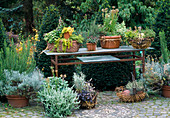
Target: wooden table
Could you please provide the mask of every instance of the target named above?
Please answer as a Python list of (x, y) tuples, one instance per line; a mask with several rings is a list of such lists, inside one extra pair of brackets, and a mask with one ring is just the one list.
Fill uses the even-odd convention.
[[(58, 76), (58, 66), (63, 65), (69, 65), (82, 64), (99, 63), (117, 62), (133, 61), (133, 72), (134, 76), (136, 76), (136, 72), (135, 70), (136, 66), (135, 65), (135, 61), (141, 60), (142, 62), (143, 73), (144, 71), (145, 73), (145, 49), (135, 49), (131, 46), (120, 46), (119, 48), (113, 49), (103, 49), (100, 47), (98, 47), (96, 51), (87, 51), (87, 48), (80, 48), (78, 52), (69, 53), (65, 53), (51, 52), (48, 50), (44, 50), (43, 52), (47, 55), (51, 56), (51, 65), (53, 66), (54, 63), (56, 76)], [(131, 54), (129, 55), (113, 55), (115, 56), (108, 55), (106, 54), (118, 53), (122, 53), (124, 52), (131, 52)], [(62, 58), (58, 59), (59, 56), (71, 56), (72, 54), (72, 58)], [(136, 52), (138, 52), (140, 51), (142, 52), (141, 56), (136, 55)], [(91, 55), (94, 54), (97, 56), (88, 56)], [(72, 62), (66, 62), (67, 61), (69, 61), (72, 60)], [(59, 64), (59, 61), (65, 61), (65, 62), (60, 62)], [(150, 49), (154, 49), (152, 48), (147, 48)]]

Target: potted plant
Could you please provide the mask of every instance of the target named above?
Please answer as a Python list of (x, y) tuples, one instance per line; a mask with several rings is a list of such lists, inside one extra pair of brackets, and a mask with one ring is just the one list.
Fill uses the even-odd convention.
[(153, 41), (155, 36), (155, 32), (151, 29), (142, 30), (141, 27), (137, 27), (139, 28), (137, 30), (136, 26), (134, 31), (132, 30), (131, 29), (131, 28), (128, 30), (127, 31), (125, 34), (126, 39), (129, 43), (130, 44), (134, 47), (132, 48), (139, 49), (145, 49), (149, 47), (150, 45), (151, 47), (151, 42)]
[(86, 46), (87, 44), (87, 50), (90, 51), (95, 51), (97, 46), (98, 37), (90, 36), (87, 40)]
[(108, 8), (104, 9), (102, 9), (103, 22), (103, 26), (101, 26), (99, 27), (100, 31), (103, 36), (100, 37), (100, 43), (102, 48), (119, 48), (120, 43), (121, 39), (121, 37), (117, 31), (118, 29), (117, 30), (118, 21), (117, 23), (118, 19), (118, 14), (119, 10), (117, 9), (113, 9), (115, 8), (113, 5), (112, 9), (113, 8), (112, 10), (108, 11)]
[(68, 27), (64, 27), (61, 33), (61, 38), (63, 34), (64, 36), (64, 38), (67, 39), (71, 36), (74, 31), (74, 28)]
[(38, 91), (40, 88), (42, 83), (42, 79), (43, 75), (37, 70), (34, 70), (34, 71), (30, 73), (26, 73), (26, 72), (21, 73), (18, 71), (10, 70), (12, 71), (6, 70), (4, 70), (5, 78), (5, 84), (3, 90), (4, 88), (4, 93), (5, 93), (8, 100), (8, 103), (13, 107), (18, 108), (27, 106), (29, 102), (29, 99), (35, 95)]
[(164, 74), (163, 78), (164, 84), (162, 88), (162, 93), (164, 97), (166, 97), (170, 98), (170, 63), (166, 64), (164, 66)]
[(81, 72), (80, 71), (80, 75), (75, 73), (74, 74), (73, 76), (75, 88), (78, 94), (78, 96), (80, 103), (80, 108), (85, 108), (89, 109), (94, 108), (97, 103), (97, 98), (98, 92), (96, 92), (90, 83), (91, 80), (90, 79), (87, 83), (85, 80), (85, 75)]
[(48, 43), (47, 44), (48, 48), (50, 51), (65, 52), (76, 52), (78, 51), (80, 46), (79, 44), (83, 42), (83, 37), (80, 35), (71, 34), (74, 32), (74, 28), (68, 27), (64, 27), (62, 30), (62, 31), (59, 29), (54, 30), (46, 34), (44, 40), (48, 41), (52, 40), (52, 44)]

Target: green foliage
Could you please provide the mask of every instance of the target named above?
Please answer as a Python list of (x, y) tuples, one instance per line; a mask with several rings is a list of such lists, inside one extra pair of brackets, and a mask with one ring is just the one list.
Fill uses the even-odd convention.
[(155, 31), (154, 33), (153, 29), (150, 29), (146, 28), (146, 30), (142, 30), (141, 33), (144, 33), (144, 38), (154, 38), (155, 36)]
[(6, 41), (6, 34), (4, 26), (1, 18), (0, 19), (0, 51), (2, 47), (3, 49), (4, 45), (3, 47), (4, 44), (5, 39)]
[(78, 74), (74, 73), (73, 78), (74, 83), (74, 87), (75, 87), (77, 92), (82, 92), (83, 89), (85, 84), (85, 76), (81, 71), (80, 74)]
[(114, 90), (116, 86), (126, 85), (129, 80), (130, 82), (131, 78), (128, 78), (131, 76), (130, 72), (132, 72), (132, 63), (128, 62), (123, 62), (121, 63), (108, 63), (96, 64), (92, 64), (82, 65), (82, 71), (86, 76), (86, 80), (91, 80), (89, 79), (93, 78), (92, 83), (97, 90)]
[(102, 12), (103, 20), (103, 27), (101, 27), (102, 29), (102, 31), (106, 32), (106, 35), (117, 35), (117, 30), (116, 29), (117, 27), (116, 26), (118, 22), (117, 23), (118, 19), (118, 14), (119, 10), (117, 9), (113, 9), (116, 7), (112, 7), (114, 8), (108, 11), (108, 8), (104, 9), (102, 9), (103, 13)]
[(74, 92), (73, 92), (72, 88), (70, 88), (68, 87), (68, 83), (64, 80), (60, 78), (54, 77), (50, 77), (52, 78), (48, 78), (44, 83), (42, 90), (38, 92), (38, 96), (39, 96), (41, 102), (43, 103), (45, 110), (47, 116), (52, 117), (62, 118), (67, 116), (70, 115), (71, 115), (73, 109), (77, 109), (78, 107), (74, 106), (79, 104), (79, 102), (77, 102), (78, 98), (77, 99), (77, 94)]
[(155, 60), (152, 58), (150, 59), (149, 55), (146, 60), (145, 69), (144, 77), (145, 81), (145, 85), (147, 89), (147, 92), (150, 94), (156, 93), (160, 91), (163, 85), (163, 81), (162, 79), (164, 75), (163, 65), (156, 60)]
[(130, 93), (133, 94), (133, 88), (136, 88), (137, 93), (139, 91), (143, 91), (144, 89), (144, 83), (142, 79), (138, 80), (136, 80), (131, 82), (129, 81), (126, 86), (126, 89), (130, 90)]
[(159, 32), (160, 42), (161, 46), (161, 50), (163, 61), (166, 63), (168, 63), (170, 55), (169, 50), (167, 48), (167, 43), (165, 39), (165, 32), (163, 31), (161, 32)]
[(53, 5), (49, 5), (51, 6), (47, 7), (45, 13), (43, 17), (42, 22), (40, 27), (39, 38), (39, 40), (41, 41), (37, 42), (37, 52), (35, 54), (36, 63), (39, 69), (41, 70), (43, 67), (44, 71), (43, 70), (45, 77), (50, 76), (51, 74), (51, 72), (49, 66), (51, 66), (51, 64), (50, 57), (45, 55), (44, 53), (40, 54), (46, 47), (47, 46), (47, 42), (44, 40), (44, 36), (43, 36), (44, 34), (49, 32), (53, 30), (54, 29), (56, 29), (58, 25), (59, 17), (58, 8), (57, 8)]
[(99, 37), (90, 36), (87, 40), (87, 43), (97, 43), (99, 39)]
[(83, 43), (84, 38), (79, 34), (80, 35), (76, 35), (74, 34), (70, 36), (70, 39), (74, 41), (77, 41), (79, 43)]
[(148, 7), (144, 5), (143, 6), (143, 2), (141, 2), (138, 0), (120, 0), (118, 3), (118, 8), (120, 12), (119, 11), (120, 20), (126, 21), (125, 22), (127, 26), (127, 27), (142, 26), (144, 28), (152, 26), (155, 21), (154, 16), (155, 12), (154, 14), (154, 8)]
[(45, 41), (48, 41), (48, 43), (54, 43), (56, 39), (57, 40), (59, 38), (60, 38), (61, 29), (56, 29), (54, 30), (53, 30), (47, 33), (44, 38)]
[(164, 31), (165, 33), (165, 37), (167, 44), (167, 49), (170, 50), (170, 34), (169, 19), (169, 1), (165, 0), (159, 0), (161, 1), (157, 2), (157, 6), (159, 7), (158, 12), (156, 17), (156, 21), (154, 25), (153, 30), (154, 30), (156, 34), (156, 39), (155, 37), (154, 41), (151, 46), (154, 47), (155, 50), (153, 50), (147, 51), (147, 54), (151, 55), (156, 54), (157, 57), (160, 57), (161, 55), (161, 49), (159, 33), (160, 32)]
[(26, 73), (33, 71), (36, 65), (35, 66), (35, 61), (33, 57), (30, 54), (31, 43), (28, 40), (27, 46), (26, 48), (25, 43), (23, 43), (22, 48), (23, 49), (19, 52), (16, 51), (16, 48), (14, 44), (12, 42), (12, 47), (8, 47), (5, 41), (4, 46), (4, 50), (1, 50), (0, 57), (0, 63), (3, 63), (1, 64), (3, 65), (0, 64), (1, 68), (4, 69), (18, 71), (21, 73), (24, 72), (28, 72)]
[(34, 59), (30, 54), (30, 49), (31, 45), (29, 41), (28, 40), (27, 47), (25, 47), (25, 43), (24, 42), (21, 48), (23, 49), (21, 51), (17, 53), (16, 48), (16, 47), (12, 42), (11, 47), (7, 46), (6, 41), (4, 41), (4, 50), (1, 49), (0, 54), (0, 83), (4, 83), (5, 79), (4, 74), (4, 69), (8, 70), (9, 71), (13, 70), (14, 71), (19, 71), (21, 73), (25, 72), (28, 73), (32, 72), (35, 68), (36, 64)]
[(42, 82), (43, 78), (43, 75), (37, 70), (32, 71), (34, 72), (28, 73), (28, 74), (24, 72), (22, 73), (21, 73), (18, 71), (8, 70), (4, 70), (5, 78), (6, 79), (4, 85), (4, 93), (8, 95), (19, 95), (24, 96), (28, 98), (32, 97), (33, 93), (35, 94), (41, 87), (43, 80)]

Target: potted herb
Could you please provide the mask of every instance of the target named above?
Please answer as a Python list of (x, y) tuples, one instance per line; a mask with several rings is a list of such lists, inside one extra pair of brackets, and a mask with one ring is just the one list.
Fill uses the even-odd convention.
[(121, 39), (121, 37), (117, 31), (118, 29), (117, 30), (118, 21), (117, 23), (118, 19), (118, 14), (119, 10), (117, 9), (113, 9), (115, 8), (114, 5), (110, 11), (108, 11), (108, 8), (104, 9), (102, 9), (103, 22), (103, 26), (101, 26), (99, 27), (100, 31), (103, 36), (100, 37), (100, 43), (102, 48), (119, 48), (120, 43)]
[(43, 75), (37, 70), (34, 70), (34, 71), (30, 73), (26, 73), (26, 72), (21, 73), (18, 71), (11, 70), (11, 71), (8, 70), (4, 70), (5, 78), (6, 79), (5, 82), (4, 91), (8, 100), (8, 102), (11, 106), (16, 108), (23, 107), (27, 106), (29, 102), (29, 99), (35, 95), (41, 87)]
[(130, 44), (134, 47), (132, 48), (140, 49), (144, 49), (148, 48), (151, 44), (151, 43), (154, 39), (155, 35), (155, 32), (151, 29), (142, 30), (141, 27), (137, 27), (139, 28), (137, 30), (136, 26), (134, 31), (132, 30), (131, 29), (131, 28), (128, 30), (127, 31), (125, 34), (126, 39), (129, 43)]
[(115, 89), (117, 93), (115, 94), (119, 97), (120, 101), (127, 102), (137, 102), (141, 101), (145, 98), (146, 92), (145, 94), (144, 84), (142, 79), (138, 80), (135, 80), (134, 76), (133, 75), (132, 73), (132, 80), (134, 81), (130, 82), (130, 80), (126, 86), (116, 87), (116, 89)]
[(98, 37), (90, 36), (87, 40), (86, 46), (87, 44), (87, 50), (90, 51), (95, 51), (97, 46)]
[(73, 76), (75, 88), (78, 94), (79, 102), (80, 100), (80, 108), (87, 108), (89, 109), (94, 108), (97, 103), (97, 98), (98, 92), (96, 92), (90, 83), (91, 80), (90, 79), (87, 83), (85, 80), (85, 76), (81, 71), (80, 75), (75, 73), (74, 74)]

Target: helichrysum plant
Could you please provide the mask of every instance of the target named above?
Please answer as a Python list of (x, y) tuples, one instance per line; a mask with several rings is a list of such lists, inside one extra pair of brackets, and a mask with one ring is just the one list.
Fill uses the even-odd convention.
[(27, 72), (20, 73), (19, 71), (15, 71), (11, 70), (12, 71), (6, 70), (4, 70), (5, 78), (6, 79), (4, 84), (5, 84), (3, 89), (4, 89), (5, 94), (10, 95), (19, 95), (24, 96), (28, 98), (32, 97), (35, 93), (36, 94), (41, 87), (43, 82), (43, 76), (39, 71), (35, 69), (34, 71), (30, 73), (25, 73)]

